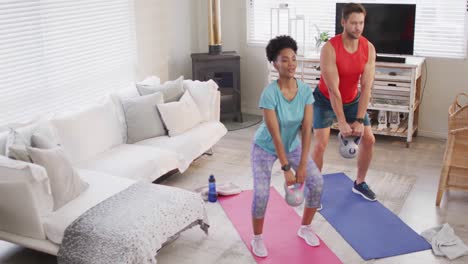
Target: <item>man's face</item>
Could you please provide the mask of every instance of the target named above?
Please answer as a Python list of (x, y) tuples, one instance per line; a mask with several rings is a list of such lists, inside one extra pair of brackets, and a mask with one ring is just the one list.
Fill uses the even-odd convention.
[(361, 13), (351, 13), (348, 18), (347, 20), (343, 19), (341, 21), (344, 31), (349, 37), (353, 39), (357, 39), (361, 36), (364, 29), (365, 14)]

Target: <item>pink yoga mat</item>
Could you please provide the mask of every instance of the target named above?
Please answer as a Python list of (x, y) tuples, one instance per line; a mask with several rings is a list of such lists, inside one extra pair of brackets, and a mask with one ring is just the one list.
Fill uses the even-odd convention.
[[(252, 254), (258, 263), (262, 263), (275, 264), (275, 263), (288, 264), (312, 263), (317, 264), (340, 264), (342, 263), (334, 253), (322, 241), (319, 247), (311, 247), (306, 244), (304, 240), (297, 236), (297, 231), (300, 226), (301, 219), (294, 209), (287, 205), (284, 199), (274, 188), (270, 188), (270, 196), (265, 219), (263, 236), (269, 255), (265, 258), (259, 258)], [(249, 190), (234, 196), (219, 197), (219, 201), (229, 218), (239, 233), (242, 239), (250, 251), (251, 249), (250, 242), (253, 236), (251, 217), (251, 205), (253, 192)]]

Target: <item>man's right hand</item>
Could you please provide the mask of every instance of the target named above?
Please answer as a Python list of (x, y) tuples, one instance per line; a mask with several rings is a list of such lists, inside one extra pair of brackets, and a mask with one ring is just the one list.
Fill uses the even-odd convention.
[(288, 186), (292, 185), (296, 183), (296, 178), (293, 172), (291, 171), (293, 170), (287, 170), (289, 171), (284, 171), (284, 175), (287, 186)]
[(339, 130), (342, 136), (344, 137), (348, 137), (352, 135), (353, 131), (350, 126), (347, 122), (339, 122), (338, 125)]

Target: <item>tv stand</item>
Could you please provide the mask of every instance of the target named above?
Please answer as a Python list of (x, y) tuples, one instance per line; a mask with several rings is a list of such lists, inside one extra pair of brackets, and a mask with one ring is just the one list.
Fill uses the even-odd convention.
[(384, 62), (401, 63), (406, 63), (406, 58), (404, 57), (399, 57), (383, 56), (379, 56), (379, 54), (376, 58), (376, 61), (379, 62)]
[[(374, 134), (384, 135), (406, 139), (406, 146), (409, 147), (413, 137), (417, 135), (421, 97), (421, 68), (426, 58), (421, 57), (407, 56), (404, 63), (375, 62), (375, 76), (371, 93), (371, 97), (367, 108), (371, 122), (371, 128)], [(320, 60), (318, 56), (312, 57), (297, 57), (296, 77), (309, 85), (314, 90), (321, 78)], [(269, 78), (270, 82), (280, 77), (275, 68), (269, 63)], [(331, 129), (337, 128), (336, 122)]]

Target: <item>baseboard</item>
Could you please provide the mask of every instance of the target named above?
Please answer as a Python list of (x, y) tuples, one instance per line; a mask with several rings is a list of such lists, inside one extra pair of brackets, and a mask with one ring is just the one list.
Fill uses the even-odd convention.
[(263, 111), (261, 109), (255, 108), (242, 107), (242, 112), (245, 113), (255, 115), (261, 115), (259, 116), (263, 115)]
[(447, 139), (447, 134), (445, 133), (430, 131), (426, 130), (418, 129), (418, 135), (426, 137), (442, 139)]

